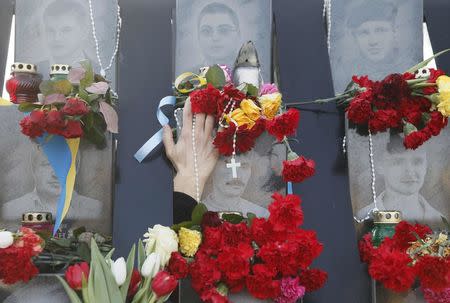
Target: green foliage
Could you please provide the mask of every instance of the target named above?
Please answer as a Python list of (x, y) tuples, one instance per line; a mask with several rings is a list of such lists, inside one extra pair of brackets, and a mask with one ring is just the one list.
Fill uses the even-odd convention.
[(139, 271), (141, 269), (144, 262), (146, 258), (145, 249), (143, 243), (141, 239), (139, 239), (138, 246), (138, 257), (137, 264), (138, 262), (138, 267)]
[(208, 83), (212, 84), (213, 86), (217, 88), (221, 88), (225, 85), (226, 81), (225, 75), (223, 70), (218, 65), (214, 65), (210, 67), (209, 68), (205, 76), (206, 79)]
[(200, 225), (204, 214), (208, 211), (207, 206), (202, 203), (198, 203), (195, 207), (192, 213), (191, 218), (193, 224), (196, 225)]
[(244, 219), (244, 217), (240, 215), (236, 214), (223, 214), (222, 216), (222, 220), (226, 221), (233, 224), (237, 224), (241, 223)]
[(18, 109), (19, 111), (24, 112), (30, 112), (34, 110), (34, 109), (38, 109), (43, 106), (39, 104), (28, 103), (30, 102), (25, 102), (20, 104), (19, 103)]
[[(82, 302), (79, 298), (76, 292), (72, 289), (70, 287), (64, 279), (59, 276), (56, 276), (63, 286), (69, 298), (72, 303), (82, 303)], [(84, 303), (88, 303), (90, 302), (85, 300)]]
[(122, 297), (123, 302), (125, 302), (127, 298), (128, 290), (130, 283), (133, 271), (135, 260), (136, 251), (136, 247), (134, 244), (128, 256), (126, 264), (127, 275), (126, 279), (124, 283), (120, 288), (120, 290)]
[(418, 130), (417, 129), (413, 124), (412, 124), (408, 122), (407, 122), (404, 124), (403, 131), (406, 136)]
[(421, 62), (415, 66), (414, 66), (408, 70), (406, 71), (410, 73), (414, 73), (418, 70), (428, 65), (431, 61), (437, 57), (450, 51), (450, 49), (446, 49), (442, 51), (425, 60)]
[(52, 80), (42, 81), (40, 85), (40, 89), (41, 93), (45, 96), (48, 96), (54, 94), (62, 94), (66, 96), (70, 95), (72, 91), (73, 87), (69, 80), (63, 79), (64, 80), (50, 81)]

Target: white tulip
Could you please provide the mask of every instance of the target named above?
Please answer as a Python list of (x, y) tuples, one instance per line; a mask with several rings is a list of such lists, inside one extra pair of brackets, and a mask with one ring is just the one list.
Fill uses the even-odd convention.
[(160, 225), (156, 225), (152, 228), (148, 228), (148, 233), (144, 234), (147, 239), (143, 240), (146, 244), (146, 254), (149, 255), (153, 252), (155, 252), (159, 254), (161, 258), (161, 265), (164, 267), (168, 262), (170, 258), (172, 252), (178, 251), (178, 238), (176, 233), (170, 228), (165, 226)]
[(124, 284), (127, 276), (125, 259), (122, 257), (113, 262), (111, 262), (111, 270), (114, 277), (118, 286), (120, 286)]
[(14, 243), (14, 238), (12, 233), (8, 231), (0, 231), (0, 249), (4, 249), (9, 247), (10, 246)]
[(154, 252), (147, 256), (147, 257), (142, 266), (141, 271), (141, 275), (146, 278), (149, 277), (153, 278), (159, 272), (161, 265), (161, 258), (159, 254)]

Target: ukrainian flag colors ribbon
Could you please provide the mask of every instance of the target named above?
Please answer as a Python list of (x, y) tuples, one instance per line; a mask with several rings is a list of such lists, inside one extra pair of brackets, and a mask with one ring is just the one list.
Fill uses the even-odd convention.
[(79, 148), (80, 138), (70, 139), (66, 139), (61, 136), (50, 136), (47, 134), (37, 139), (47, 157), (49, 162), (52, 167), (59, 182), (61, 190), (59, 200), (57, 206), (57, 210), (53, 234), (55, 234), (60, 227), (69, 210), (71, 203), (76, 176), (76, 159)]

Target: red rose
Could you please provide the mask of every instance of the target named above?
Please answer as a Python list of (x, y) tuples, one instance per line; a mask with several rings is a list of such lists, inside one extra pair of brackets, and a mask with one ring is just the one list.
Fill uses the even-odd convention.
[(384, 110), (379, 110), (373, 113), (369, 121), (369, 128), (373, 133), (382, 132), (390, 128), (396, 128), (400, 126), (401, 121), (401, 117), (397, 111), (392, 109), (388, 109)]
[(415, 276), (413, 268), (408, 265), (412, 260), (406, 253), (392, 250), (388, 247), (379, 246), (373, 253), (371, 262), (369, 266), (369, 273), (372, 278), (382, 283), (387, 288), (396, 292), (403, 292), (408, 290), (413, 284), (415, 280)]
[(414, 267), (419, 278), (423, 288), (427, 288), (436, 291), (441, 291), (450, 286), (450, 260), (444, 259), (446, 258), (427, 255), (422, 257), (421, 257)]
[(280, 193), (275, 193), (272, 197), (274, 200), (269, 206), (270, 215), (268, 220), (272, 224), (274, 231), (279, 231), (297, 229), (299, 225), (303, 224), (303, 213), (300, 207), (301, 200), (300, 197), (291, 194), (284, 197)]
[(372, 234), (368, 232), (360, 241), (358, 247), (359, 247), (360, 257), (362, 262), (366, 263), (370, 263), (371, 258), (373, 253), (374, 247), (372, 243)]
[(392, 239), (394, 240), (394, 244), (396, 248), (402, 251), (406, 251), (410, 247), (410, 243), (417, 241), (416, 235), (423, 239), (428, 235), (432, 234), (431, 228), (425, 225), (417, 224), (413, 225), (405, 221), (401, 221), (395, 228), (395, 233)]
[(80, 122), (75, 120), (68, 120), (66, 125), (64, 129), (62, 130), (61, 135), (65, 137), (66, 138), (78, 138), (82, 136), (83, 134), (83, 130)]
[(171, 257), (168, 264), (168, 269), (169, 273), (173, 275), (176, 279), (181, 279), (185, 278), (188, 274), (189, 273), (189, 269), (188, 264), (185, 258), (183, 258), (181, 254), (178, 252), (172, 252)]
[(267, 266), (263, 264), (258, 264), (253, 266), (253, 274), (249, 275), (246, 280), (246, 285), (248, 290), (252, 296), (260, 300), (273, 299), (277, 298), (281, 292), (281, 286), (279, 280), (273, 280), (277, 272)]
[(215, 115), (217, 112), (219, 101), (220, 103), (222, 99), (221, 92), (210, 84), (206, 88), (194, 91), (190, 95), (190, 99), (191, 103), (192, 113), (196, 114), (197, 113), (204, 113), (210, 115)]
[(299, 122), (300, 116), (300, 111), (291, 108), (286, 112), (281, 115), (277, 116), (273, 119), (266, 122), (266, 126), (268, 133), (276, 137), (279, 142), (283, 140), (285, 136), (293, 135), (297, 128)]
[(315, 171), (315, 161), (307, 159), (301, 156), (293, 160), (287, 161), (283, 161), (283, 167), (282, 174), (284, 182), (302, 182), (306, 179), (314, 175)]
[(221, 226), (222, 222), (217, 212), (208, 211), (203, 215), (201, 223), (202, 229), (204, 229), (207, 227), (217, 227)]
[(431, 133), (425, 128), (425, 129), (419, 131), (415, 131), (404, 137), (404, 144), (405, 148), (414, 150), (418, 148), (419, 147), (431, 137)]
[(81, 290), (83, 277), (86, 282), (88, 281), (90, 269), (88, 263), (84, 262), (77, 264), (68, 267), (65, 273), (65, 277), (67, 282), (71, 288), (77, 290)]
[(142, 278), (138, 270), (137, 269), (133, 269), (133, 271), (131, 277), (129, 286), (128, 291), (127, 297), (132, 299), (137, 292), (139, 288)]
[(307, 292), (311, 292), (319, 289), (323, 287), (325, 283), (328, 278), (328, 274), (326, 272), (319, 269), (309, 269), (302, 271), (302, 272), (299, 278), (300, 278), (300, 285), (304, 286), (305, 287)]
[(38, 110), (33, 110), (30, 115), (23, 118), (20, 122), (21, 129), (22, 133), (32, 138), (38, 137), (42, 136), (45, 130), (46, 124), (46, 116), (44, 111)]
[(227, 297), (220, 294), (215, 288), (212, 288), (206, 291), (201, 294), (201, 298), (202, 302), (207, 303), (229, 303), (229, 301)]
[(367, 123), (370, 117), (373, 112), (371, 102), (372, 97), (372, 93), (369, 89), (367, 91), (360, 93), (356, 96), (352, 100), (346, 110), (348, 119), (356, 124), (360, 124)]
[(218, 265), (216, 260), (206, 255), (197, 252), (195, 259), (189, 266), (189, 271), (191, 279), (191, 284), (193, 288), (197, 293), (201, 293), (204, 291), (214, 287), (216, 283), (220, 281), (221, 273), (218, 268)]
[(222, 226), (222, 243), (224, 246), (237, 247), (240, 243), (249, 244), (251, 242), (249, 229), (246, 223), (243, 222), (238, 224), (233, 224), (229, 222), (224, 222)]
[(84, 101), (78, 98), (69, 98), (64, 106), (61, 110), (61, 111), (64, 115), (73, 116), (82, 116), (88, 113), (89, 113), (89, 109)]
[(52, 110), (47, 113), (46, 122), (46, 131), (51, 134), (53, 134), (60, 135), (62, 132), (65, 126), (65, 122), (63, 114), (59, 111), (55, 110)]
[(174, 291), (178, 284), (178, 280), (173, 276), (171, 275), (166, 271), (159, 271), (153, 279), (151, 285), (153, 291), (156, 295), (159, 298), (163, 297), (167, 295), (168, 295)]

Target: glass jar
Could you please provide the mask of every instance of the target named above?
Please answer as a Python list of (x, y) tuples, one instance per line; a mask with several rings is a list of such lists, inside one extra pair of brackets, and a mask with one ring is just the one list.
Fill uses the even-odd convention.
[(52, 236), (53, 226), (52, 213), (46, 212), (29, 212), (22, 215), (22, 227), (29, 228), (43, 236), (48, 237)]
[(373, 214), (374, 222), (374, 226), (372, 230), (372, 241), (373, 245), (377, 247), (381, 244), (384, 239), (388, 237), (392, 237), (395, 233), (395, 228), (397, 224), (401, 222), (402, 215), (400, 211), (393, 210), (391, 211), (375, 211)]
[(51, 81), (66, 80), (68, 79), (68, 75), (71, 69), (71, 66), (66, 64), (52, 64), (50, 70), (50, 79)]

